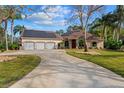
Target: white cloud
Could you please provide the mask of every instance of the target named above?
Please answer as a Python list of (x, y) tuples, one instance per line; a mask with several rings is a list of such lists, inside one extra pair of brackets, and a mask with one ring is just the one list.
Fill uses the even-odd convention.
[(25, 15), (21, 14), (22, 19), (26, 18), (25, 17)]
[(46, 10), (49, 12), (62, 14), (67, 14), (71, 12), (71, 10), (67, 7), (62, 6), (64, 7), (61, 6), (53, 6), (51, 7), (50, 7)]
[(58, 13), (56, 12), (65, 13), (66, 14), (70, 12), (70, 9), (68, 7), (62, 6), (56, 5), (58, 6), (43, 6), (42, 5), (41, 10), (45, 10), (46, 12), (53, 13)]
[(67, 21), (65, 20), (58, 20), (60, 21), (56, 21), (53, 23), (59, 26), (63, 26), (66, 25)]
[(25, 25), (26, 29), (33, 29), (32, 26), (29, 25)]
[(33, 21), (33, 23), (40, 25), (45, 25), (49, 26), (47, 25), (54, 26), (64, 26), (66, 24), (66, 20), (64, 20), (64, 16), (68, 14), (68, 12), (69, 14), (71, 10), (69, 9), (67, 8), (69, 7), (66, 7), (62, 6), (64, 7), (60, 6), (50, 6), (47, 8), (46, 8), (47, 6), (42, 6), (41, 9), (46, 9), (46, 11), (45, 10), (46, 13), (42, 12), (38, 12), (33, 14), (26, 19)]
[(40, 20), (38, 19), (43, 20), (51, 20), (52, 18), (46, 14), (42, 12), (37, 12), (39, 13), (35, 13), (28, 17), (27, 19), (31, 19)]
[(53, 22), (49, 20), (45, 20), (43, 21), (36, 21), (33, 23), (40, 25), (53, 25)]
[(65, 20), (60, 20), (56, 21), (52, 20), (54, 21), (50, 20), (45, 20), (43, 21), (36, 21), (33, 23), (40, 25), (55, 26), (63, 26), (68, 22)]

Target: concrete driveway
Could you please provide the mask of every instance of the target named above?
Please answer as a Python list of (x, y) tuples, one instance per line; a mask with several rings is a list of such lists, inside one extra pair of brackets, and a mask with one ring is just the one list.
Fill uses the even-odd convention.
[[(106, 87), (106, 88), (110, 87), (114, 88), (115, 87), (120, 87), (118, 88), (124, 87), (124, 78), (122, 78), (118, 75), (117, 75), (110, 71), (106, 69), (92, 63), (88, 62), (84, 60), (79, 59), (66, 54), (63, 50), (45, 50), (41, 51), (20, 51), (13, 53), (5, 53), (8, 54), (36, 54), (40, 56), (45, 59), (39, 64), (40, 65), (33, 70), (33, 71), (17, 82), (11, 86), (9, 87), (14, 88), (33, 88), (31, 87), (38, 88), (78, 88), (86, 87), (89, 88)], [(3, 55), (5, 55), (4, 53)]]

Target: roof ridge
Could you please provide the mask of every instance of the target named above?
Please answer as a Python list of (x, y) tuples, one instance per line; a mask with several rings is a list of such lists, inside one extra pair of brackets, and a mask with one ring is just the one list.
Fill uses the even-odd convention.
[(38, 31), (46, 32), (50, 32), (55, 33), (54, 31), (43, 30), (39, 30), (31, 29), (26, 29), (23, 31), (27, 30)]

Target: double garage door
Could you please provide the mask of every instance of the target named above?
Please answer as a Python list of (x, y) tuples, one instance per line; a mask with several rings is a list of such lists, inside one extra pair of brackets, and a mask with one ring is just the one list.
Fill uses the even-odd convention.
[(25, 42), (23, 46), (24, 50), (36, 50), (49, 49), (54, 49), (55, 47), (55, 43), (53, 42), (49, 42), (45, 43), (43, 42), (33, 43), (29, 42), (31, 43), (27, 42), (26, 43)]

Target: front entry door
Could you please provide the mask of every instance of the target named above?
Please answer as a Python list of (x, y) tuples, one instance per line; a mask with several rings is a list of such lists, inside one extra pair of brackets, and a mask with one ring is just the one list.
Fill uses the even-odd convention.
[(72, 40), (72, 48), (76, 48), (76, 40), (74, 40), (76, 39)]

